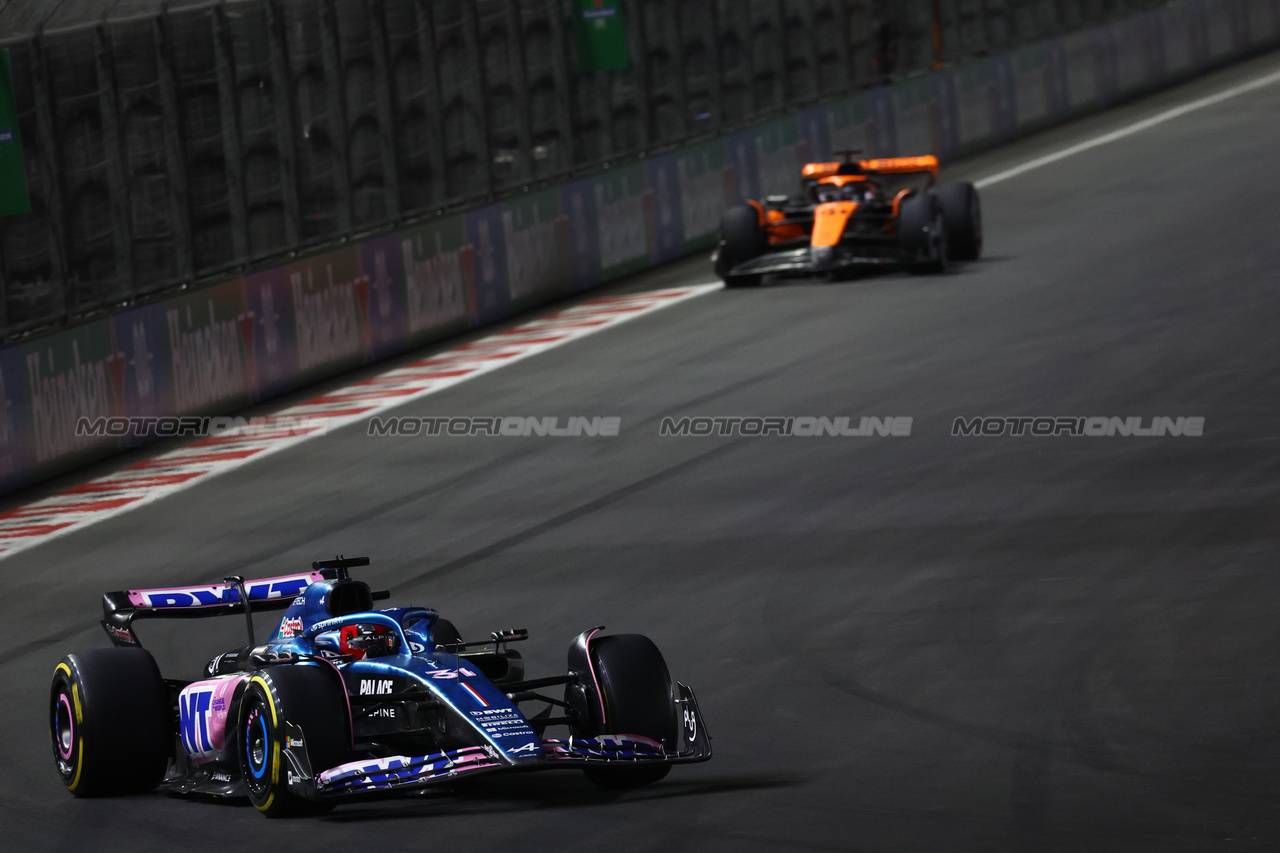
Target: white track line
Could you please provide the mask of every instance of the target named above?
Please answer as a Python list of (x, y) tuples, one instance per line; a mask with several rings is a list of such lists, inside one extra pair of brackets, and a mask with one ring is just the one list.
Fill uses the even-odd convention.
[(715, 283), (595, 299), (381, 373), (275, 412), (264, 423), (200, 440), (137, 463), (109, 475), (74, 486), (54, 496), (0, 514), (0, 559), (161, 499), (295, 445), (477, 377), (535, 355), (723, 287)]
[(1211, 95), (1162, 112), (1119, 129), (1029, 161), (1020, 165), (976, 181), (975, 187), (982, 189), (1098, 147), (1112, 143), (1187, 114), (1219, 103), (1280, 81), (1280, 70)]

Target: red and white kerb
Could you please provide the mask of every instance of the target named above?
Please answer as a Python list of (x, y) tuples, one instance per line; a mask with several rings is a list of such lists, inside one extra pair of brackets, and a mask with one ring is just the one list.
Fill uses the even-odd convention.
[(70, 488), (57, 495), (0, 514), (0, 558), (15, 554), (48, 540), (137, 508), (299, 443), (343, 427), (529, 357), (722, 287), (718, 284), (705, 284), (593, 300), (447, 350), (283, 409), (264, 419), (272, 424), (264, 427), (249, 426), (226, 434), (205, 438), (108, 475)]

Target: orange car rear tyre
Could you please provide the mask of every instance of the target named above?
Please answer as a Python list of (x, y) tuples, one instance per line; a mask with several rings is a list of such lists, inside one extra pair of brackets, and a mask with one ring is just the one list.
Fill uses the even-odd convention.
[(970, 183), (952, 183), (939, 185), (934, 192), (942, 206), (951, 258), (962, 261), (975, 261), (981, 256), (983, 245), (983, 230), (980, 200), (976, 188)]

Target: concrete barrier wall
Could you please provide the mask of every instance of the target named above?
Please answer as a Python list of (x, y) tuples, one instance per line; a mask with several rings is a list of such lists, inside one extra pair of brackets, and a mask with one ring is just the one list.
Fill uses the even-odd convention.
[(946, 162), (1280, 43), (1280, 0), (1185, 0), (1150, 13), (962, 64), (800, 112), (771, 122), (466, 213), (438, 218), (269, 270), (230, 280), (0, 350), (0, 491), (9, 491), (123, 449), (140, 439), (76, 436), (76, 423), (81, 418), (226, 413), (368, 363), (502, 319), (552, 300), (712, 246), (723, 207), (765, 194), (794, 191), (801, 164), (844, 148), (861, 148), (873, 157), (935, 152)]

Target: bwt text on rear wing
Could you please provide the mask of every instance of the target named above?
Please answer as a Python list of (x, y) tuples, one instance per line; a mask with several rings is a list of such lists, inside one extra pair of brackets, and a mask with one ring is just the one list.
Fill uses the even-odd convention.
[[(258, 579), (228, 577), (222, 582), (209, 585), (115, 591), (103, 596), (104, 619), (101, 624), (115, 646), (142, 646), (131, 626), (135, 619), (158, 618), (200, 618), (245, 613), (248, 621), (251, 645), (253, 641), (252, 612), (285, 610), (312, 583), (346, 578), (349, 567), (369, 564), (368, 558), (341, 558), (312, 563), (313, 571)], [(389, 592), (374, 593), (375, 600), (389, 598)], [(247, 600), (248, 609), (241, 603)]]

